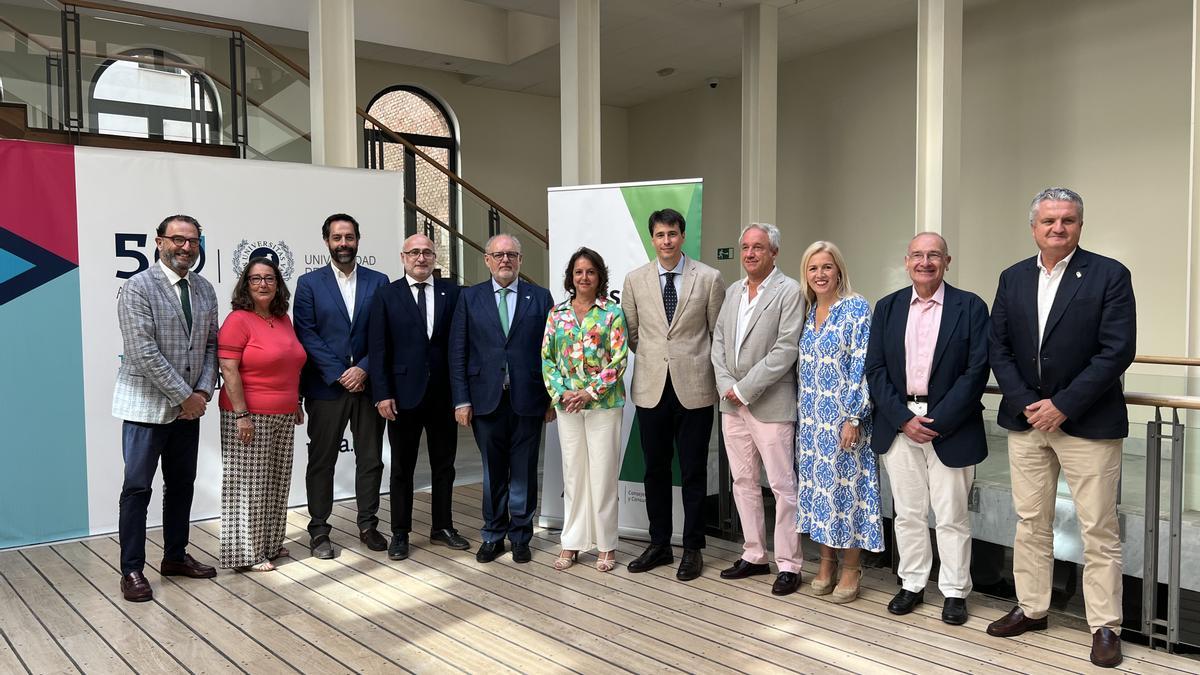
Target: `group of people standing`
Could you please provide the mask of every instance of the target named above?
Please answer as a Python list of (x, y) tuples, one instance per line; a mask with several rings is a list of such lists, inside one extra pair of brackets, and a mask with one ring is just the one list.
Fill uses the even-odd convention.
[[(935, 232), (915, 235), (903, 257), (912, 284), (871, 305), (851, 288), (846, 259), (832, 242), (816, 241), (803, 253), (798, 281), (775, 266), (782, 238), (774, 224), (750, 223), (739, 236), (743, 277), (726, 288), (718, 271), (683, 254), (687, 223), (671, 208), (654, 212), (647, 223), (656, 258), (626, 275), (620, 303), (610, 298), (608, 270), (600, 253), (585, 247), (572, 254), (564, 274), (564, 302), (520, 276), (521, 242), (504, 233), (487, 241), (485, 259), (492, 278), (467, 289), (434, 277), (435, 247), (423, 234), (403, 242), (404, 278), (395, 280), (356, 264), (360, 225), (346, 213), (330, 216), (321, 228), (332, 264), (299, 277), (292, 320), (287, 317), (291, 296), (275, 261), (251, 259), (235, 287), (231, 312), (218, 332), (213, 286), (188, 271), (198, 251), (200, 225), (188, 216), (169, 216), (157, 229), (160, 262), (126, 282), (118, 305), (125, 350), (112, 410), (124, 423), (125, 484), (121, 496), (122, 593), (127, 600), (150, 600), (153, 591), (143, 575), (145, 516), (153, 476), (161, 457), (164, 480), (164, 552), (160, 573), (205, 578), (217, 573), (185, 553), (200, 418), (221, 374), (222, 510), (219, 565), (244, 571), (270, 571), (283, 546), (294, 429), (308, 416), (309, 458), (306, 474), (311, 555), (331, 559), (333, 472), (347, 423), (355, 440), (357, 528), (364, 545), (397, 561), (409, 557), (415, 463), (423, 430), (432, 472), (431, 543), (467, 549), (450, 515), (458, 425), (471, 427), (483, 459), (483, 525), (476, 561), (491, 562), (510, 546), (514, 562), (528, 562), (537, 496), (537, 463), (543, 425), (557, 419), (563, 466), (564, 520), (556, 569), (565, 570), (594, 548), (601, 573), (616, 568), (618, 488), (627, 355), (637, 354), (631, 388), (644, 458), (650, 545), (626, 567), (636, 574), (674, 563), (672, 461), (678, 454), (683, 510), (682, 555), (675, 577), (688, 582), (703, 573), (703, 510), (714, 403), (718, 406), (744, 539), (743, 556), (719, 576), (731, 580), (770, 573), (761, 472), (774, 495), (774, 595), (792, 594), (801, 586), (800, 534), (821, 546), (812, 592), (842, 604), (858, 597), (862, 551), (884, 550), (878, 465), (881, 460), (890, 478), (901, 587), (887, 609), (902, 616), (922, 602), (934, 561), (927, 523), (931, 508), (936, 521), (943, 622), (958, 626), (969, 618), (971, 535), (967, 505), (976, 465), (987, 456), (981, 398), (991, 370), (1004, 393), (997, 422), (1008, 430), (1013, 499), (1019, 521), (1013, 552), (1018, 606), (987, 629), (1003, 638), (1045, 628), (1050, 596), (1054, 505), (1060, 468), (1071, 487), (1084, 541), (1085, 597), (1096, 665), (1120, 664), (1121, 568), (1116, 496), (1127, 419), (1119, 377), (1133, 360), (1136, 324), (1130, 272), (1117, 261), (1078, 248), (1084, 202), (1071, 190), (1050, 187), (1032, 200), (1029, 223), (1039, 254), (1004, 271), (991, 312), (978, 296), (944, 283), (951, 258), (946, 240)], [(392, 448), (390, 541), (378, 532), (384, 423)]]

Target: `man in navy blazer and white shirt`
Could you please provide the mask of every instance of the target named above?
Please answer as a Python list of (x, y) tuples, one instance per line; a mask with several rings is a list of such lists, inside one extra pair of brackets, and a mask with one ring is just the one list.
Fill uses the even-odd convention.
[(361, 231), (358, 222), (349, 215), (341, 213), (329, 216), (322, 225), (322, 237), (329, 250), (331, 264), (301, 275), (297, 281), (292, 318), (297, 336), (308, 356), (301, 375), (301, 392), (308, 415), (308, 460), (306, 472), (306, 490), (308, 499), (310, 547), (313, 557), (327, 559), (335, 557), (330, 535), (332, 529), (328, 522), (332, 508), (335, 466), (348, 422), (353, 436), (356, 470), (355, 489), (360, 540), (373, 550), (383, 550), (387, 543), (377, 531), (382, 471), (382, 436), (385, 423), (373, 407), (367, 378), (369, 365), (367, 346), (369, 314), (375, 291), (388, 283), (387, 275), (356, 264)]
[(555, 418), (541, 372), (541, 346), (548, 313), (554, 302), (547, 289), (519, 279), (521, 242), (509, 234), (498, 234), (487, 241), (485, 259), (492, 278), (463, 290), (454, 314), (450, 344), (450, 374), (456, 418), (461, 426), (471, 425), (483, 459), (483, 543), (475, 556), (478, 562), (490, 562), (505, 551), (504, 538), (511, 540), (513, 561), (523, 564), (531, 560), (532, 517), (537, 505), (537, 466), (543, 424)]
[(422, 234), (413, 234), (401, 245), (406, 276), (381, 289), (376, 295), (370, 329), (371, 379), (377, 410), (387, 421), (391, 455), (392, 539), (388, 548), (389, 559), (402, 560), (409, 556), (409, 534), (412, 524), (413, 480), (421, 433), (425, 432), (432, 479), (430, 542), (461, 550), (470, 546), (452, 525), (452, 504), (457, 438), (450, 392), (447, 351), (450, 322), (459, 294), (459, 286), (452, 281), (432, 277), (437, 255), (433, 240)]
[(1117, 500), (1121, 471), (1123, 439), (1128, 435), (1128, 417), (1120, 378), (1136, 356), (1136, 310), (1130, 272), (1121, 262), (1078, 248), (1083, 221), (1083, 199), (1067, 188), (1049, 188), (1036, 195), (1030, 207), (1030, 226), (1040, 254), (1009, 267), (1001, 274), (991, 317), (990, 362), (1003, 396), (996, 420), (1007, 430), (1013, 501), (1018, 520), (1014, 544), (1014, 579), (1019, 605), (987, 628), (989, 634), (1006, 638), (1046, 628), (1053, 574), (1053, 526), (1059, 473), (1064, 473), (1075, 505), (1084, 551), (1084, 603), (1092, 636), (1091, 662), (1102, 667), (1115, 667), (1122, 659), (1119, 635), (1122, 619), (1122, 565)]
[(876, 304), (865, 368), (873, 405), (873, 449), (883, 457), (894, 500), (894, 526), (902, 588), (887, 606), (891, 614), (906, 615), (923, 600), (933, 561), (927, 523), (930, 505), (935, 513), (938, 551), (941, 559), (938, 586), (945, 599), (941, 619), (952, 626), (967, 622), (966, 598), (971, 590), (971, 537), (968, 502), (976, 465), (988, 455), (981, 400), (988, 378), (988, 309), (982, 298), (943, 282), (951, 260), (945, 238), (926, 231), (910, 240), (904, 263), (913, 284), (883, 298)]

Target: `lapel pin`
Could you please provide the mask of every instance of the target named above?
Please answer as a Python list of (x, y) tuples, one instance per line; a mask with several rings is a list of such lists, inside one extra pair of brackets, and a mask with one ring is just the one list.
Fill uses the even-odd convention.
[(1081, 271), (1077, 271), (1076, 273), (1076, 277), (1079, 278), (1083, 277), (1082, 276), (1082, 272)]

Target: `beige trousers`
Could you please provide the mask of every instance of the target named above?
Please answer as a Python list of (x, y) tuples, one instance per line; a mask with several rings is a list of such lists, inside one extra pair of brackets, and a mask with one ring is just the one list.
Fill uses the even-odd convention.
[(1010, 432), (1008, 438), (1013, 502), (1018, 519), (1014, 544), (1014, 579), (1019, 605), (1027, 617), (1038, 618), (1047, 615), (1051, 598), (1053, 567), (1053, 526), (1060, 468), (1072, 493), (1084, 549), (1083, 588), (1087, 619), (1093, 633), (1103, 626), (1120, 633), (1122, 588), (1121, 542), (1116, 508), (1122, 459), (1122, 439), (1098, 440), (1078, 438), (1059, 431), (1048, 433), (1032, 429), (1024, 432)]
[[(925, 590), (932, 568), (933, 556), (928, 527), (928, 515), (931, 508), (935, 516), (938, 552), (940, 560), (938, 587), (945, 598), (966, 598), (972, 589), (970, 570), (971, 558), (971, 531), (968, 502), (975, 475), (975, 467), (950, 468), (941, 463), (931, 443), (918, 444), (899, 432), (888, 450), (882, 457), (888, 473), (894, 504), (894, 530), (899, 559), (897, 571), (904, 589), (915, 593)], [(909, 407), (916, 415), (926, 415), (926, 403), (910, 403)]]

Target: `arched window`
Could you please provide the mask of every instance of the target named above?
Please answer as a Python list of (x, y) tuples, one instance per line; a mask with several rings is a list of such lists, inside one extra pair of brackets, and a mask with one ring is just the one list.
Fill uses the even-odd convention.
[[(365, 165), (369, 168), (403, 171), (406, 192), (419, 208), (405, 207), (405, 236), (421, 231), (434, 240), (438, 254), (437, 268), (442, 270), (444, 276), (459, 276), (458, 248), (443, 228), (433, 223), (435, 219), (456, 231), (460, 231), (457, 201), (453, 183), (441, 172), (400, 144), (387, 138), (368, 121), (364, 123), (365, 145)], [(373, 98), (368, 108), (369, 115), (400, 135), (454, 173), (458, 174), (458, 151), (455, 125), (446, 107), (431, 95), (417, 87), (398, 85), (383, 90)]]
[(89, 129), (100, 133), (203, 143), (221, 143), (221, 125), (218, 101), (213, 85), (201, 71), (188, 67), (182, 58), (159, 49), (143, 48), (123, 52), (119, 58), (111, 59), (98, 68), (90, 86), (88, 102)]

